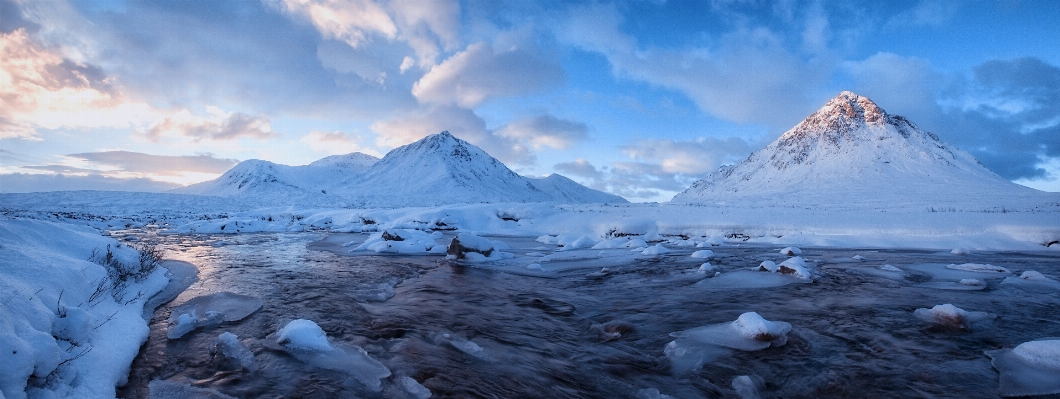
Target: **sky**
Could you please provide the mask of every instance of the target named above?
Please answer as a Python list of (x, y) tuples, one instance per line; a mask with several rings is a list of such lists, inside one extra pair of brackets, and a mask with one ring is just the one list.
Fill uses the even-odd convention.
[(0, 192), (88, 189), (160, 191), (215, 178), (241, 160), (259, 159), (301, 166), (325, 156), (353, 152), (382, 156), (389, 150), (443, 130), (480, 147), (522, 175), (537, 176), (560, 173), (590, 187), (617, 194), (635, 202), (665, 201), (723, 165), (736, 163), (771, 142), (844, 89), (854, 91), (978, 158), (983, 165), (1011, 181), (1046, 191), (1060, 191), (1060, 2), (1052, 1), (664, 1), (333, 0), (133, 1), (0, 0)]

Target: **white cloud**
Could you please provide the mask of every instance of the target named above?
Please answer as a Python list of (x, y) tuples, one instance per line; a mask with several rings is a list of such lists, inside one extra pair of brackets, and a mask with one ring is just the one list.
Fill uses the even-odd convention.
[(147, 178), (138, 177), (134, 178), (122, 178), (110, 177), (98, 174), (79, 175), (59, 174), (39, 174), (16, 173), (12, 174), (0, 174), (0, 192), (7, 193), (39, 192), (46, 191), (85, 190), (160, 192), (180, 187), (180, 184), (158, 181)]
[(536, 150), (546, 147), (557, 149), (567, 149), (577, 142), (585, 140), (588, 136), (588, 126), (581, 122), (557, 118), (551, 115), (546, 114), (523, 119), (512, 123), (499, 130), (496, 135), (526, 142)]
[(658, 162), (661, 171), (666, 173), (683, 174), (695, 177), (702, 177), (716, 170), (719, 166), (736, 162), (743, 159), (753, 151), (746, 141), (738, 138), (731, 138), (723, 139), (710, 137), (691, 140), (679, 141), (660, 139), (643, 140), (636, 143), (620, 147), (625, 154), (634, 159)]
[(574, 161), (556, 164), (553, 168), (558, 172), (567, 174), (571, 176), (580, 177), (592, 180), (598, 180), (603, 178), (603, 173), (584, 158), (579, 158)]
[(325, 38), (340, 40), (355, 48), (359, 47), (363, 43), (372, 35), (380, 35), (386, 38), (394, 38), (397, 33), (397, 27), (383, 6), (369, 0), (283, 0), (282, 9), (287, 12), (307, 19)]
[(420, 102), (460, 106), (466, 108), (472, 108), (491, 98), (519, 95), (560, 84), (563, 78), (563, 71), (557, 64), (546, 60), (541, 56), (519, 48), (513, 48), (498, 52), (490, 45), (485, 43), (475, 43), (430, 69), (420, 80), (413, 85), (412, 93)]
[(104, 151), (86, 153), (70, 154), (66, 157), (79, 159), (95, 165), (113, 168), (114, 170), (162, 175), (179, 175), (185, 172), (191, 172), (221, 174), (235, 165), (239, 161), (232, 159), (217, 158), (212, 154), (203, 154), (191, 156), (174, 156), (156, 155), (127, 151)]
[(945, 77), (933, 69), (928, 61), (913, 57), (904, 57), (892, 53), (880, 52), (860, 61), (849, 61), (842, 64), (840, 68), (854, 78), (855, 86), (853, 90), (870, 98), (890, 113), (902, 114), (920, 123), (927, 123), (936, 118), (937, 104), (936, 95), (945, 82)]
[(367, 147), (363, 144), (366, 139), (357, 133), (345, 133), (338, 131), (331, 132), (319, 131), (313, 131), (300, 139), (301, 142), (306, 144), (315, 151), (329, 155), (344, 154), (355, 152), (359, 152), (375, 156), (382, 156), (373, 148)]
[(215, 107), (207, 107), (207, 117), (194, 115), (185, 109), (165, 118), (146, 129), (142, 129), (140, 133), (152, 141), (157, 141), (164, 136), (188, 137), (197, 142), (204, 139), (221, 141), (241, 138), (270, 139), (279, 135), (271, 129), (271, 124), (268, 119), (261, 115), (250, 115), (238, 112), (227, 112)]

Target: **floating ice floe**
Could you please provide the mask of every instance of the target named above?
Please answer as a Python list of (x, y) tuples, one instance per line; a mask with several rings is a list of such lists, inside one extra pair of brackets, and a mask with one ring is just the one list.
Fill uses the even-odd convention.
[(508, 246), (498, 241), (494, 241), (468, 233), (461, 233), (449, 244), (447, 259), (454, 260), (460, 260), (468, 262), (481, 262), (514, 258), (513, 254), (500, 251), (500, 249), (507, 249)]
[(985, 312), (967, 311), (950, 304), (939, 304), (930, 309), (924, 308), (919, 308), (914, 311), (914, 316), (924, 322), (949, 328), (964, 329), (970, 329), (974, 323), (995, 318), (996, 316)]
[(259, 298), (227, 292), (222, 292), (193, 298), (172, 310), (168, 323), (167, 338), (176, 339), (197, 328), (217, 325), (223, 322), (238, 321), (250, 315), (262, 307), (263, 301)]
[(1040, 293), (1047, 293), (1060, 291), (1060, 281), (1052, 279), (1036, 271), (1029, 270), (1024, 272), (1018, 277), (1008, 277), (1003, 280), (1001, 284), (1016, 287), (1028, 291)]
[(672, 337), (691, 342), (701, 342), (746, 351), (757, 351), (773, 346), (783, 346), (787, 341), (787, 334), (791, 329), (791, 324), (784, 322), (766, 320), (755, 312), (747, 312), (740, 315), (736, 321), (707, 326), (671, 333)]
[(405, 376), (399, 379), (399, 383), (404, 390), (416, 399), (427, 399), (432, 396), (432, 392), (414, 379), (407, 376)]
[(657, 256), (671, 252), (673, 251), (665, 247), (660, 243), (653, 246), (645, 249), (641, 251), (641, 255), (648, 256)]
[(245, 369), (252, 372), (257, 370), (258, 366), (254, 359), (253, 353), (240, 341), (236, 335), (229, 332), (226, 332), (219, 335), (217, 338), (214, 350), (215, 356), (219, 355), (223, 358), (222, 365), (225, 369), (234, 370)]
[(796, 247), (785, 247), (779, 251), (779, 253), (788, 256), (793, 256), (800, 255), (802, 254), (802, 250), (800, 248)]
[(389, 376), (391, 372), (388, 368), (368, 355), (365, 350), (357, 346), (330, 342), (324, 331), (314, 321), (303, 319), (298, 319), (290, 322), (277, 332), (268, 336), (266, 342), (275, 349), (282, 350), (290, 354), (300, 361), (320, 368), (342, 372), (372, 391), (377, 392), (381, 389), (380, 380)]
[(437, 244), (434, 240), (442, 238), (442, 234), (438, 232), (428, 233), (422, 231), (410, 229), (388, 229), (370, 235), (362, 244), (349, 252), (365, 251), (379, 253), (393, 253), (411, 255), (444, 254), (448, 248), (443, 244)]
[(443, 334), (442, 336), (443, 340), (447, 340), (450, 345), (462, 352), (475, 358), (486, 361), (492, 360), (486, 350), (476, 343), (469, 340), (465, 340), (461, 338), (452, 337), (450, 334)]
[(999, 394), (1005, 397), (1041, 395), (1047, 395), (1060, 393), (1060, 339), (1053, 338), (1026, 342), (1012, 349), (991, 350), (984, 352), (992, 358), (992, 365), (1000, 372)]
[(986, 264), (965, 263), (963, 264), (950, 264), (945, 267), (948, 269), (955, 270), (959, 270), (983, 273), (1010, 273), (1010, 271), (1003, 267)]
[(704, 259), (708, 259), (714, 256), (714, 252), (711, 250), (700, 250), (693, 252), (691, 255), (692, 258)]

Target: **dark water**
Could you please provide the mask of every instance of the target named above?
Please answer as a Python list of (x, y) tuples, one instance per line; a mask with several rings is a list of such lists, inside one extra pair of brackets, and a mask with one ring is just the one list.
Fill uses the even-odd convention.
[[(932, 268), (951, 263), (987, 263), (1017, 272), (1033, 269), (1053, 277), (1060, 275), (1060, 253), (982, 253), (962, 256), (927, 251), (802, 248), (819, 276), (814, 282), (755, 289), (711, 289), (697, 283), (703, 279), (687, 272), (703, 261), (689, 258), (692, 249), (680, 249), (660, 259), (609, 260), (607, 275), (588, 277), (600, 268), (591, 259), (567, 263), (544, 276), (528, 276), (515, 267), (506, 272), (459, 265), (437, 257), (375, 256), (342, 256), (336, 244), (366, 236), (307, 234), (249, 234), (236, 236), (158, 236), (169, 257), (197, 264), (200, 282), (154, 314), (150, 339), (134, 363), (123, 397), (147, 397), (147, 384), (154, 379), (185, 382), (236, 397), (408, 397), (397, 379), (411, 376), (438, 397), (532, 398), (641, 397), (651, 387), (676, 398), (737, 397), (731, 380), (748, 374), (763, 397), (998, 397), (998, 374), (982, 351), (1014, 346), (1038, 338), (1060, 336), (1060, 292), (1026, 292), (989, 277), (982, 291), (962, 291), (928, 288)], [(265, 343), (267, 336), (295, 318), (316, 321), (334, 342), (360, 346), (392, 371), (379, 392), (368, 391), (342, 373), (313, 367)], [(731, 321), (748, 310), (793, 325), (786, 345), (753, 352), (715, 348), (714, 358), (698, 369), (676, 364), (663, 352), (672, 332)], [(194, 297), (223, 290), (263, 298), (264, 307), (244, 320), (192, 332), (178, 340), (166, 339), (166, 323), (172, 307)], [(966, 330), (933, 326), (913, 318), (913, 310), (945, 303), (998, 316)], [(783, 260), (773, 246), (715, 246), (718, 257), (709, 261), (723, 273), (751, 267), (766, 259)], [(258, 371), (232, 370), (210, 352), (219, 333), (235, 333), (254, 353)], [(517, 257), (510, 264), (552, 253), (529, 239), (507, 239)], [(874, 276), (872, 271), (885, 262), (908, 271), (898, 279)], [(483, 348), (478, 357), (467, 354), (448, 342), (468, 340)], [(380, 301), (394, 283), (393, 297)], [(232, 244), (219, 247), (210, 245), (219, 239)], [(858, 263), (850, 258), (857, 253), (867, 259)]]

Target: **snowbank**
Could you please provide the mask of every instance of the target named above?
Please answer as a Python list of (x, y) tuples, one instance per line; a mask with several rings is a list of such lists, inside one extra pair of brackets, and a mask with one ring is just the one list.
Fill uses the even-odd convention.
[[(117, 276), (119, 284), (114, 284), (107, 270), (115, 270), (87, 260), (96, 252), (96, 258), (112, 266), (137, 264), (140, 253), (90, 228), (35, 220), (0, 220), (0, 393), (8, 399), (31, 397), (115, 397), (115, 387), (125, 383), (130, 365), (149, 333), (147, 322), (142, 317), (145, 301), (167, 285), (166, 269), (159, 267), (140, 278)], [(105, 256), (108, 245), (112, 251), (109, 257)]]

